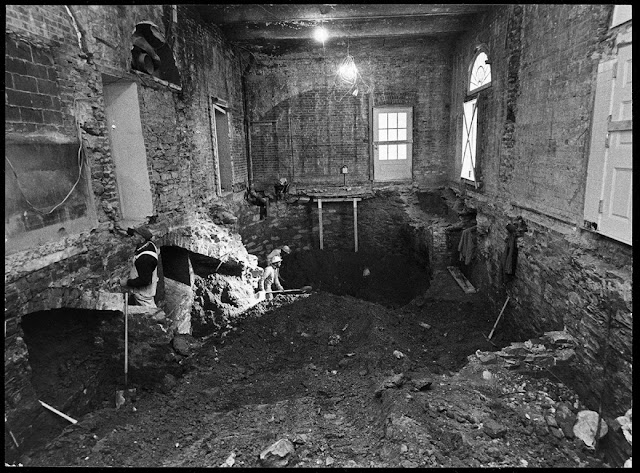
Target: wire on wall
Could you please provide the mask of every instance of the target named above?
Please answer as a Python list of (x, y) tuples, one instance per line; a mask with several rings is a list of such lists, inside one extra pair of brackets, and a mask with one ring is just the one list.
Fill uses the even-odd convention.
[[(16, 170), (7, 155), (5, 153), (5, 159), (8, 163), (16, 179), (17, 186), (27, 204), (35, 211), (43, 215), (47, 215), (52, 213), (67, 201), (75, 189), (82, 178), (84, 162), (84, 148), (82, 140), (81, 130), (75, 113), (73, 114), (78, 136), (79, 144), (77, 155), (78, 169), (78, 176), (75, 182), (63, 200), (48, 211), (37, 208), (34, 204), (29, 201), (21, 184)], [(74, 99), (74, 113), (76, 110), (76, 99)]]

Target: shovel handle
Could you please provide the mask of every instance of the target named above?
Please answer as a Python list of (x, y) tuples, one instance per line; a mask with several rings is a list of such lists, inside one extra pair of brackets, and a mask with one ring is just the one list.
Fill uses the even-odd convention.
[(488, 337), (489, 341), (491, 339), (499, 321), (500, 321), (502, 315), (510, 299), (509, 295), (506, 300), (492, 329)]

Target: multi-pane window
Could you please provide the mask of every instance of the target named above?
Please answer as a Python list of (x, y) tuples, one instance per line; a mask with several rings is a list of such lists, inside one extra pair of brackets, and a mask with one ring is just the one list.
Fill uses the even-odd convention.
[(379, 144), (379, 160), (407, 160), (407, 143), (394, 143), (384, 144), (381, 142), (394, 142), (407, 141), (407, 112), (394, 112), (392, 113), (380, 113), (378, 117), (378, 141), (382, 143)]

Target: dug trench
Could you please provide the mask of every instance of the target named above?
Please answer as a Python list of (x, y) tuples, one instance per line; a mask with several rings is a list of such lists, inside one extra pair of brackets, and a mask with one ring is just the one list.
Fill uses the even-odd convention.
[[(549, 417), (562, 404), (578, 410), (580, 400), (572, 391), (546, 373), (530, 369), (513, 370), (491, 353), (509, 344), (511, 325), (507, 309), (492, 344), (487, 340), (498, 311), (481, 293), (465, 294), (452, 278), (438, 273), (430, 282), (423, 269), (403, 257), (315, 251), (290, 261), (283, 274), (287, 288), (310, 284), (314, 289), (310, 295), (278, 295), (271, 301), (263, 301), (209, 335), (189, 338), (189, 353), (173, 358), (174, 371), (155, 378), (141, 370), (130, 373), (130, 382), (137, 394), (116, 410), (112, 392), (122, 385), (122, 358), (99, 355), (99, 344), (120, 346), (108, 337), (99, 340), (100, 318), (85, 319), (81, 313), (60, 313), (39, 336), (25, 324), (25, 337), (41, 336), (49, 353), (31, 353), (34, 381), (41, 396), (64, 397), (63, 388), (80, 385), (94, 393), (93, 402), (67, 402), (65, 406), (79, 421), (73, 425), (47, 411), (41, 420), (57, 425), (42, 431), (42, 437), (17, 459), (24, 466), (124, 466), (215, 467), (219, 466), (396, 467), (517, 467), (602, 466), (602, 461), (579, 440), (558, 433)], [(72, 324), (83, 335), (72, 337), (61, 329)], [(76, 324), (62, 323), (71, 316)], [(103, 320), (114, 314), (102, 313)]]

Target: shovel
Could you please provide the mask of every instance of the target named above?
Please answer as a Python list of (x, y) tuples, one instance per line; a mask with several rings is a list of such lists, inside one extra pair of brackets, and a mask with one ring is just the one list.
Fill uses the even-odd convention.
[(271, 291), (266, 291), (266, 293), (276, 294), (281, 293), (298, 293), (302, 294), (304, 293), (308, 293), (312, 291), (312, 286), (303, 286), (303, 287), (296, 289), (281, 290)]

